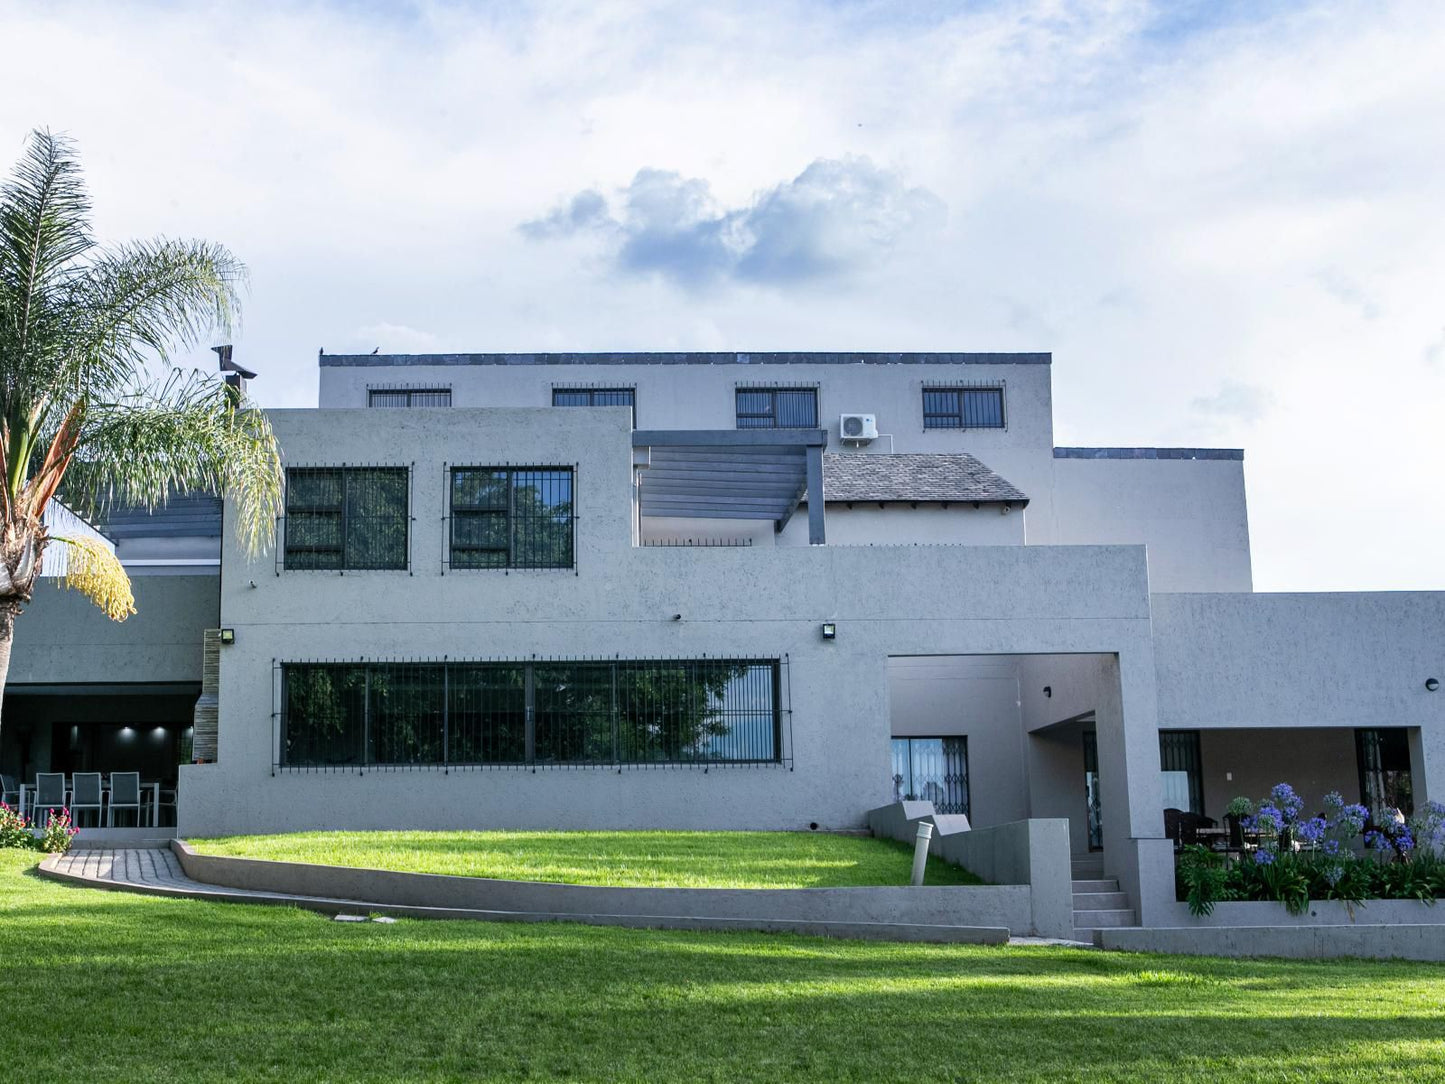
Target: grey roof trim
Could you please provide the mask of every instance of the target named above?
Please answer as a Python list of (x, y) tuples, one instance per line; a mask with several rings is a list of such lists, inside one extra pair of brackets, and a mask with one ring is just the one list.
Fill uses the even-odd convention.
[(1164, 460), (1194, 460), (1243, 461), (1244, 449), (1216, 448), (1107, 447), (1096, 448), (1078, 447), (1056, 447), (1053, 453), (1055, 459)]
[(635, 430), (632, 435), (632, 447), (670, 447), (691, 448), (714, 447), (778, 447), (786, 449), (821, 446), (826, 447), (828, 435), (826, 430), (802, 428), (758, 428), (730, 430)]
[(966, 453), (929, 454), (919, 453), (832, 453), (822, 456), (825, 503), (869, 502), (946, 503), (1002, 503), (1026, 505), (1029, 497), (973, 456)]
[(132, 538), (177, 537), (219, 537), (222, 533), (222, 503), (220, 498), (208, 496), (176, 496), (151, 511), (139, 506), (112, 506), (98, 515), (98, 529), (115, 541)]
[(960, 365), (998, 365), (1051, 364), (1052, 353), (1007, 353), (827, 352), (637, 352), (553, 353), (504, 353), (320, 355), (318, 361), (321, 367), (375, 367), (497, 365), (647, 365), (719, 364), (738, 365), (857, 364)]

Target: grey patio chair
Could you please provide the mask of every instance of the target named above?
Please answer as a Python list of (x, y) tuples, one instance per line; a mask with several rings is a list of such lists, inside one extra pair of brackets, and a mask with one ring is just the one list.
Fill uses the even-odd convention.
[(0, 774), (0, 803), (7, 805), (13, 810), (18, 809), (19, 799), (19, 785), (16, 779), (12, 776)]
[(65, 775), (61, 773), (37, 773), (33, 823), (37, 827), (46, 827), (49, 823), (51, 812), (60, 810), (66, 807), (66, 798)]
[(138, 772), (113, 772), (110, 776), (110, 795), (107, 820), (107, 825), (113, 827), (116, 810), (132, 810), (135, 814), (137, 827), (141, 826), (142, 803), (141, 802), (140, 777)]
[(102, 777), (99, 772), (93, 773), (74, 773), (71, 778), (71, 796), (70, 807), (73, 825), (78, 826), (78, 813), (94, 811), (95, 816), (95, 826), (100, 827), (103, 806), (102, 799)]

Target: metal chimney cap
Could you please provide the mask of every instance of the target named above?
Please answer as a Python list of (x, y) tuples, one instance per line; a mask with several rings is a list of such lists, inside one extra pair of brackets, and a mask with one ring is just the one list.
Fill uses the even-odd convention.
[(254, 379), (258, 374), (243, 367), (232, 361), (233, 344), (226, 344), (210, 348), (218, 354), (221, 372), (235, 372), (245, 379)]

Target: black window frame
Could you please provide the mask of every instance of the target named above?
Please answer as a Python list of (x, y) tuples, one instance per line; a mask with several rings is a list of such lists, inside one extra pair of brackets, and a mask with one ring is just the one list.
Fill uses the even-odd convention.
[[(615, 386), (617, 387), (552, 387), (552, 407), (625, 406), (631, 407), (632, 425), (636, 429), (636, 387)], [(609, 395), (616, 396), (626, 394), (629, 398), (627, 403), (597, 402), (598, 396)], [(587, 396), (587, 402), (558, 402), (559, 396)]]
[[(447, 472), (447, 569), (462, 571), (575, 571), (577, 554), (576, 521), (577, 470), (573, 465), (449, 465)], [(518, 477), (555, 474), (567, 476), (567, 509), (565, 515), (565, 562), (528, 559), (525, 554), (519, 557), (519, 528), (526, 540), (541, 546), (541, 525), (548, 521), (544, 515), (517, 516)], [(496, 503), (457, 504), (458, 476), (468, 473), (506, 475), (506, 506)], [(459, 540), (464, 523), (488, 520), (502, 522), (506, 545), (486, 545), (473, 541)], [(458, 554), (504, 554), (504, 560), (499, 563), (478, 563), (468, 560), (458, 561)]]
[[(735, 390), (735, 429), (815, 429), (819, 427), (819, 400), (817, 387), (796, 386), (760, 387), (738, 386)], [(779, 424), (778, 394), (808, 395), (812, 399), (812, 421), (805, 424)], [(743, 408), (743, 396), (767, 397), (768, 403), (766, 411), (749, 410), (745, 412)]]
[(1185, 772), (1188, 776), (1189, 808), (1181, 811), (1203, 816), (1204, 812), (1202, 757), (1200, 731), (1196, 729), (1160, 729), (1159, 734), (1160, 756), (1160, 771)]
[[(1007, 429), (1007, 407), (1005, 386), (1000, 384), (980, 386), (957, 385), (947, 386), (925, 386), (922, 390), (923, 425), (925, 430), (950, 430)], [(996, 398), (996, 411), (971, 409), (968, 401), (971, 396)], [(930, 396), (954, 398), (951, 406), (936, 399), (931, 403)]]
[(776, 658), (600, 660), (279, 662), (276, 666), (278, 689), (275, 765), (284, 770), (362, 770), (374, 767), (528, 767), (785, 765), (784, 660)]
[[(440, 387), (412, 388), (368, 388), (367, 393), (367, 408), (372, 409), (405, 409), (450, 408), (452, 404), (452, 387)], [(415, 402), (419, 396), (446, 396), (446, 402)], [(404, 397), (405, 402), (380, 403), (376, 401), (378, 397)]]
[[(280, 567), (288, 571), (353, 572), (370, 571), (410, 571), (412, 503), (410, 467), (395, 465), (314, 465), (286, 467)], [(354, 560), (353, 534), (359, 519), (378, 521), (392, 520), (402, 528), (397, 555), (385, 561)], [(390, 475), (400, 479), (405, 502), (399, 511), (371, 513), (360, 517), (354, 510), (353, 490), (370, 477), (375, 486), (378, 475)], [(300, 478), (317, 479), (333, 474), (339, 482), (337, 499), (329, 502), (300, 504), (297, 499)], [(308, 518), (316, 524), (333, 518), (336, 525), (335, 545), (299, 541), (300, 525)], [(316, 555), (336, 553), (335, 563), (319, 561)], [(312, 559), (303, 559), (304, 553), (313, 555)]]

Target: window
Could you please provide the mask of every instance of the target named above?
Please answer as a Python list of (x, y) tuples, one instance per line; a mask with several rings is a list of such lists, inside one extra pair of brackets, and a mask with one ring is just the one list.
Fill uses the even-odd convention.
[(427, 388), (425, 389), (369, 389), (368, 394), (368, 408), (415, 408), (448, 407), (452, 405), (450, 388)]
[(1398, 809), (1407, 817), (1413, 815), (1413, 801), (1408, 734), (1406, 728), (1356, 729), (1357, 756), (1360, 778), (1361, 802), (1377, 821), (1387, 811)]
[(967, 760), (967, 742), (965, 737), (940, 737), (936, 738), (892, 738), (893, 791), (895, 801), (923, 800), (932, 802), (937, 813), (970, 815)]
[(573, 568), (574, 560), (573, 470), (565, 468), (536, 468), (460, 467), (451, 470), (450, 567), (460, 569), (526, 569)]
[(812, 388), (737, 388), (736, 393), (736, 429), (762, 428), (817, 428), (818, 421), (817, 390)]
[(515, 663), (302, 663), (282, 665), (279, 765), (291, 767), (338, 767), (374, 765), (540, 765), (700, 763), (769, 763), (781, 760), (780, 670), (776, 660), (715, 660)]
[(1002, 387), (981, 387), (977, 388), (924, 388), (923, 393), (924, 429), (1005, 428), (1004, 391)]
[(1197, 730), (1159, 731), (1161, 776), (1165, 809), (1176, 809), (1197, 814), (1203, 814), (1202, 777), (1202, 764), (1200, 750), (1200, 736)]
[(552, 406), (627, 406), (632, 408), (632, 417), (634, 428), (636, 423), (635, 400), (635, 389), (629, 388), (554, 388), (552, 392)]
[(288, 468), (284, 529), (284, 568), (296, 570), (363, 570), (406, 569), (408, 564), (409, 480), (407, 467), (361, 467), (353, 468)]

